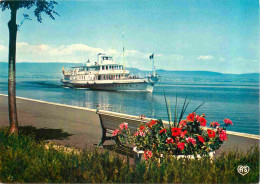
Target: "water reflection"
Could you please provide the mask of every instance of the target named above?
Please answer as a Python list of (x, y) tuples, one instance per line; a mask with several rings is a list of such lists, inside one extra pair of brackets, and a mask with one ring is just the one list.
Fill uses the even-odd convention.
[[(156, 98), (155, 100), (152, 93), (140, 92), (131, 92), (109, 91), (102, 91), (82, 90), (72, 89), (67, 89), (62, 92), (63, 103), (84, 107), (95, 109), (98, 107), (99, 109), (118, 112), (132, 114), (134, 115), (143, 113), (141, 109), (145, 109), (146, 112), (150, 112), (149, 115), (153, 117), (155, 113), (154, 109), (155, 103), (158, 103)], [(70, 92), (66, 91), (70, 90)]]

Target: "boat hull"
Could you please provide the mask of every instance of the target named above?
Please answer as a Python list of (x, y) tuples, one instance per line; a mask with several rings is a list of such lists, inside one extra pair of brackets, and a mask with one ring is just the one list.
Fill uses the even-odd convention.
[(88, 83), (77, 83), (62, 81), (64, 85), (68, 87), (79, 88), (86, 88), (94, 90), (100, 90), (119, 91), (142, 91), (153, 92), (153, 90), (154, 84), (152, 83), (145, 82), (127, 83)]

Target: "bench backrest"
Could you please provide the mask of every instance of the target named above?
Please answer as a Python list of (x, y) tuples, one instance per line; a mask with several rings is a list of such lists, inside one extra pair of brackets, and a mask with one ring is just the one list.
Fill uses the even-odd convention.
[(112, 130), (119, 129), (119, 125), (122, 123), (128, 123), (128, 127), (132, 133), (133, 132), (136, 131), (136, 130), (142, 122), (142, 124), (144, 124), (152, 120), (148, 118), (146, 118), (142, 119), (136, 116), (129, 115), (118, 113), (106, 111), (100, 110), (98, 110), (97, 113), (99, 115), (100, 121), (102, 128), (109, 130)]

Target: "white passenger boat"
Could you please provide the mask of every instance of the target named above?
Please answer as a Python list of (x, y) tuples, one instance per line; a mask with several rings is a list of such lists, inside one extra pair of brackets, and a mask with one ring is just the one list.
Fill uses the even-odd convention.
[(141, 78), (141, 77), (130, 75), (129, 71), (125, 69), (125, 65), (115, 64), (113, 60), (112, 56), (104, 55), (106, 54), (99, 53), (97, 62), (93, 64), (88, 60), (86, 66), (72, 67), (69, 71), (65, 71), (63, 67), (63, 72), (64, 78), (60, 80), (65, 86), (79, 88), (87, 88), (97, 90), (102, 90), (125, 91), (144, 91), (153, 92), (154, 85), (158, 82), (159, 78), (158, 74), (156, 74), (153, 65), (153, 73), (146, 77)]

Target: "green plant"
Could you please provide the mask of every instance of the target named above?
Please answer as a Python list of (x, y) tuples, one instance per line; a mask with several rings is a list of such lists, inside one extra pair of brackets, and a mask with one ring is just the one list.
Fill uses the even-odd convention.
[(177, 94), (176, 96), (175, 113), (173, 123), (172, 123), (170, 102), (169, 101), (164, 93), (165, 100), (169, 123), (169, 127), (165, 127), (164, 123), (160, 120), (152, 120), (146, 124), (141, 124), (135, 133), (131, 132), (128, 128), (128, 123), (123, 123), (119, 125), (119, 129), (117, 129), (113, 132), (113, 136), (118, 136), (123, 144), (134, 144), (138, 150), (144, 150), (144, 158), (147, 159), (153, 156), (157, 157), (161, 157), (162, 154), (179, 155), (193, 155), (197, 158), (197, 155), (204, 156), (218, 149), (225, 140), (227, 140), (226, 127), (229, 125), (233, 125), (232, 121), (228, 119), (224, 119), (224, 128), (219, 128), (220, 124), (217, 122), (213, 122), (209, 125), (212, 127), (211, 129), (205, 129), (207, 121), (204, 113), (200, 116), (195, 113), (204, 103), (204, 102), (200, 105), (191, 113), (185, 118), (187, 119), (182, 119), (190, 101), (187, 102), (187, 97), (185, 98), (180, 115), (178, 120), (177, 99)]
[[(259, 180), (259, 147), (254, 147), (246, 153), (242, 153), (236, 150), (224, 153), (212, 160), (206, 157), (199, 160), (178, 159), (166, 155), (166, 159), (163, 160), (160, 165), (153, 158), (146, 162), (141, 162), (136, 165), (131, 165), (128, 158), (123, 159), (115, 154), (107, 151), (99, 153), (97, 150), (82, 150), (80, 153), (74, 152), (68, 154), (64, 149), (57, 150), (52, 145), (46, 150), (45, 143), (41, 141), (36, 142), (33, 137), (27, 136), (21, 134), (17, 136), (9, 135), (6, 130), (0, 130), (0, 181), (7, 183), (15, 182), (24, 183), (88, 183), (257, 183)], [(237, 171), (238, 165), (248, 165), (251, 171), (245, 176), (240, 175)]]
[[(134, 144), (138, 150), (142, 150), (145, 151), (144, 155), (147, 159), (152, 156), (159, 157), (163, 154), (178, 155), (194, 155), (195, 157), (199, 154), (200, 155), (207, 155), (211, 152), (217, 150), (225, 140), (227, 140), (226, 128), (218, 128), (219, 124), (216, 122), (212, 122), (211, 125), (212, 127), (216, 127), (216, 129), (205, 129), (207, 121), (204, 114), (200, 116), (193, 112), (188, 115), (185, 120), (182, 120), (176, 124), (172, 127), (166, 128), (161, 120), (152, 120), (146, 124), (141, 124), (135, 133), (132, 133), (128, 128), (128, 123), (122, 123), (119, 128), (114, 131), (113, 136), (118, 136), (122, 143), (126, 144), (127, 143)], [(233, 124), (231, 120), (225, 119), (224, 121), (226, 126)]]

